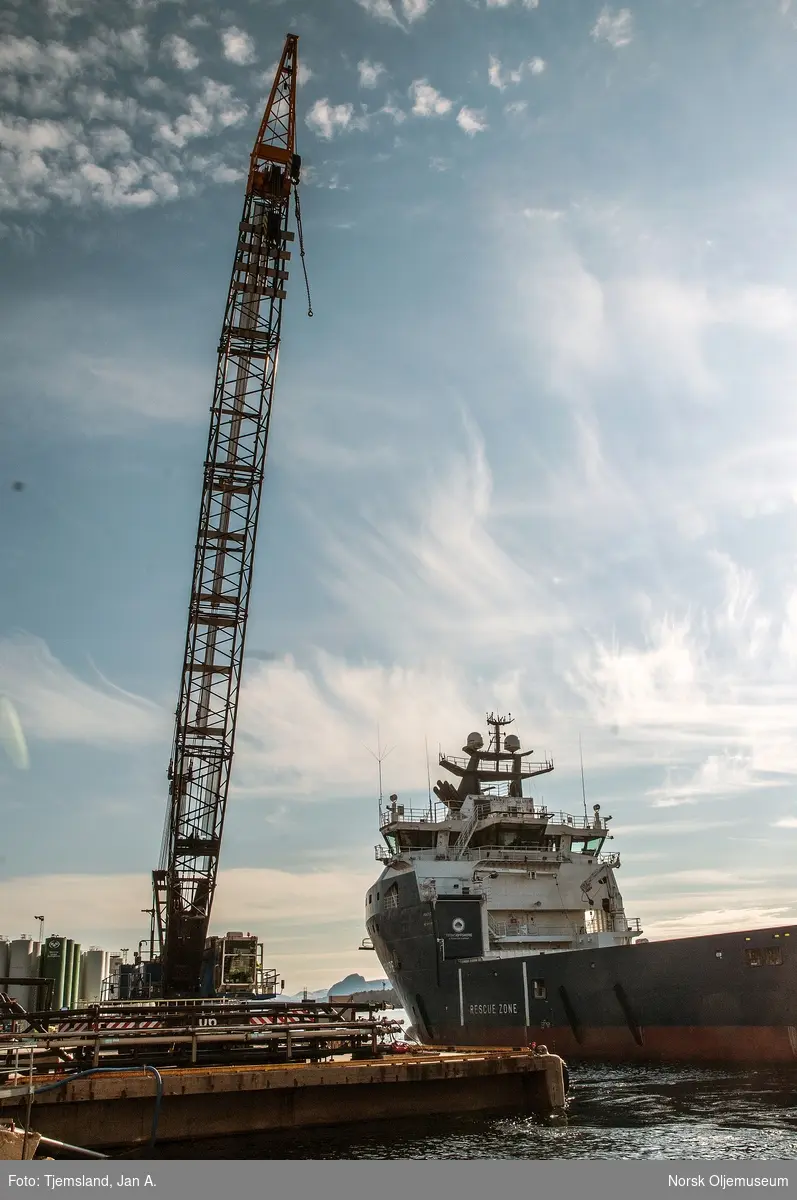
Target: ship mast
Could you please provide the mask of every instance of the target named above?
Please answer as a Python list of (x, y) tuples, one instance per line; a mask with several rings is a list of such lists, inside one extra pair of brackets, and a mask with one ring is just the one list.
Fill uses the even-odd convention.
[(508, 725), (512, 724), (513, 720), (511, 713), (504, 716), (500, 716), (490, 712), (487, 716), (487, 724), (492, 730), (490, 741), (491, 751), (484, 752), (484, 756), (493, 756), (497, 759), (502, 757), (502, 729)]

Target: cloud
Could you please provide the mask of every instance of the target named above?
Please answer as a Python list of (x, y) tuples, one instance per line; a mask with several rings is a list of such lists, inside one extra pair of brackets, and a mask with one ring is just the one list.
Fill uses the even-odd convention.
[(183, 71), (189, 71), (194, 69), (199, 65), (201, 60), (192, 44), (188, 40), (174, 33), (162, 41), (162, 48), (169, 56), (176, 67)]
[(94, 5), (95, 0), (45, 0), (45, 7), (47, 12), (50, 17), (57, 18), (72, 19), (83, 14), (86, 9)]
[[(6, 362), (7, 384), (16, 394), (35, 397), (35, 401), (78, 427), (81, 433), (92, 437), (132, 432), (142, 420), (157, 423), (206, 421), (207, 411), (204, 401), (209, 385), (205, 367), (175, 358), (174, 348), (149, 335), (147, 356), (142, 356), (135, 341), (129, 342), (129, 314), (87, 303), (67, 305), (56, 297), (26, 304), (16, 313), (7, 315), (0, 332), (0, 352)], [(46, 346), (42, 346), (35, 362), (12, 359), (10, 348), (20, 343), (31, 323), (40, 322), (52, 331)], [(207, 174), (223, 164), (211, 157), (196, 165)], [(119, 347), (114, 354), (98, 352), (97, 345)]]
[(488, 79), (491, 86), (503, 91), (510, 84), (516, 85), (520, 83), (525, 73), (528, 72), (533, 75), (540, 75), (545, 69), (545, 62), (542, 58), (536, 57), (526, 62), (521, 63), (516, 69), (505, 69), (499, 59), (494, 55), (490, 55), (488, 66)]
[(483, 110), (476, 110), (463, 106), (457, 115), (457, 123), (464, 132), (471, 136), (488, 129), (489, 127)]
[[(397, 9), (390, 0), (355, 0), (361, 8), (378, 20), (403, 28)], [(403, 18), (410, 24), (422, 18), (428, 13), (433, 0), (396, 0)]]
[[(115, 125), (101, 134), (97, 130), (88, 136), (79, 122), (10, 117), (0, 123), (0, 208), (39, 212), (55, 200), (75, 206), (94, 203), (110, 208), (143, 207), (177, 197), (180, 188), (171, 172), (152, 157), (132, 153), (132, 146)], [(105, 160), (111, 155), (121, 156), (122, 160), (107, 166), (94, 160), (96, 155)]]
[(364, 9), (368, 14), (381, 21), (401, 27), (401, 22), (389, 0), (356, 0), (360, 7)]
[(325, 96), (315, 102), (306, 116), (306, 124), (320, 137), (326, 140), (330, 140), (338, 133), (356, 129), (363, 130), (367, 124), (367, 117), (363, 116), (358, 117), (354, 116), (354, 106), (350, 103), (332, 105)]
[(428, 83), (427, 79), (417, 79), (411, 83), (408, 93), (413, 103), (412, 110), (414, 115), (424, 117), (446, 115), (451, 109), (454, 103), (445, 97)]
[(687, 804), (695, 804), (702, 800), (722, 799), (734, 795), (776, 787), (784, 787), (784, 781), (767, 779), (755, 770), (751, 753), (734, 753), (726, 749), (721, 752), (708, 755), (703, 762), (680, 782), (674, 782), (675, 772), (668, 772), (668, 781), (662, 786), (648, 791), (647, 796), (652, 798), (653, 807), (676, 807)]
[(401, 7), (404, 18), (411, 23), (421, 18), (427, 14), (433, 0), (401, 0)]
[(406, 120), (407, 116), (406, 112), (398, 107), (394, 102), (392, 97), (388, 97), (385, 103), (377, 112), (391, 117), (395, 124), (401, 124)]
[[(377, 662), (354, 664), (320, 651), (303, 667), (289, 656), (272, 663), (259, 663), (247, 671), (241, 704), (234, 790), (237, 796), (283, 795), (288, 787), (293, 795), (310, 800), (320, 795), (369, 795), (374, 791), (375, 763), (363, 744), (376, 747), (376, 725), (380, 724), (383, 745), (397, 748), (386, 760), (382, 772), (391, 789), (412, 787), (425, 777), (424, 738), (429, 732), (429, 712), (436, 712), (434, 738), (450, 737), (457, 746), (472, 715), (462, 691), (464, 681), (437, 663), (424, 668), (405, 668)], [(311, 756), (302, 751), (308, 744), (315, 748)], [(290, 713), (301, 713), (300, 725)]]
[(248, 110), (246, 105), (236, 97), (231, 86), (207, 78), (202, 81), (201, 91), (187, 96), (187, 111), (171, 121), (164, 122), (157, 127), (156, 136), (170, 145), (181, 149), (189, 140), (206, 136), (238, 124), (246, 117)]
[(228, 60), (239, 65), (246, 65), (252, 63), (255, 58), (255, 47), (252, 37), (237, 26), (231, 26), (221, 32), (221, 38), (224, 57)]
[[(505, 8), (514, 4), (516, 0), (485, 0), (486, 8)], [(539, 7), (539, 0), (519, 0), (520, 5), (527, 9), (535, 9)]]
[(115, 747), (139, 745), (161, 739), (167, 726), (167, 716), (158, 706), (111, 684), (96, 672), (94, 680), (84, 680), (72, 672), (53, 656), (45, 642), (33, 636), (21, 634), (0, 639), (0, 693), (10, 698), (15, 707), (27, 740)]
[(596, 40), (604, 40), (616, 49), (631, 43), (633, 35), (633, 20), (631, 11), (626, 8), (615, 11), (606, 5), (601, 11), (591, 31), (592, 37)]
[(797, 816), (787, 816), (772, 823), (774, 828), (793, 829), (797, 829)]
[[(187, 96), (151, 76), (136, 81), (141, 95), (172, 109), (171, 114), (150, 108), (123, 89), (124, 77), (116, 69), (146, 66), (149, 51), (147, 32), (141, 25), (115, 31), (101, 26), (87, 40), (69, 46), (58, 41), (40, 42), (30, 37), (0, 37), (0, 92), (6, 99), (7, 116), (0, 118), (0, 208), (34, 214), (54, 205), (142, 208), (170, 201), (182, 193), (197, 190), (180, 151), (195, 137), (214, 136), (243, 119), (247, 108), (227, 86), (208, 79)], [(194, 63), (191, 44), (175, 36), (163, 42), (162, 50), (187, 68)], [(182, 103), (188, 110), (181, 115), (173, 109)], [(212, 172), (202, 182), (214, 180)]]
[(357, 65), (359, 74), (359, 86), (365, 88), (375, 88), (381, 76), (385, 71), (385, 67), (379, 63), (373, 63), (366, 59), (362, 59)]

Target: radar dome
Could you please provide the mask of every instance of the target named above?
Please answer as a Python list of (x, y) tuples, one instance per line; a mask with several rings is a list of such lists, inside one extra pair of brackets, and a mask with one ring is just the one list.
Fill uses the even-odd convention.
[(478, 732), (473, 732), (468, 735), (466, 743), (467, 747), (470, 749), (478, 750), (484, 745), (482, 735)]
[(505, 737), (504, 742), (505, 749), (509, 752), (516, 753), (520, 748), (520, 741), (516, 734), (510, 734)]

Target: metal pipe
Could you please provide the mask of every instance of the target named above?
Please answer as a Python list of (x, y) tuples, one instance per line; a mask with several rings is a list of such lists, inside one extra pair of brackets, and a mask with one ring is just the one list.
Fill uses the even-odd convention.
[(94, 1159), (109, 1159), (111, 1156), (82, 1147), (75, 1146), (58, 1140), (40, 1136), (39, 1141), (39, 1146), (59, 1150), (64, 1150), (78, 1155), (84, 1157)]
[[(198, 1044), (212, 1045), (216, 1043), (244, 1043), (255, 1044), (266, 1041), (295, 1040), (296, 1031), (268, 1031), (230, 1034), (212, 1037), (188, 1034), (169, 1036), (146, 1037), (136, 1036), (119, 1040), (101, 1039), (94, 1049), (98, 1053), (100, 1049), (110, 1050), (139, 1045), (160, 1045), (193, 1044), (195, 1036)], [(362, 1032), (364, 1041), (368, 1031), (366, 1027), (362, 1030), (341, 1029), (305, 1031), (302, 1036), (307, 1041), (352, 1039)], [(92, 1044), (89, 1042), (70, 1042), (71, 1046)], [(45, 1048), (54, 1051), (59, 1047), (55, 1043)]]
[(350, 1033), (368, 1035), (374, 1028), (388, 1031), (402, 1026), (400, 1022), (368, 1021), (351, 1022), (278, 1025), (265, 1025), (261, 1026), (239, 1025), (222, 1028), (195, 1028), (180, 1026), (171, 1029), (160, 1027), (151, 1030), (131, 1029), (63, 1032), (53, 1031), (26, 1034), (22, 1041), (12, 1035), (0, 1035), (0, 1047), (6, 1044), (23, 1046), (27, 1049), (40, 1048), (51, 1050), (57, 1045), (77, 1046), (91, 1044), (98, 1040), (104, 1045), (127, 1044), (134, 1038), (146, 1037), (156, 1043), (159, 1039), (167, 1041), (182, 1040), (195, 1036), (203, 1041), (224, 1041), (242, 1034), (257, 1034), (273, 1032), (280, 1035), (290, 1031), (291, 1035), (322, 1036)]

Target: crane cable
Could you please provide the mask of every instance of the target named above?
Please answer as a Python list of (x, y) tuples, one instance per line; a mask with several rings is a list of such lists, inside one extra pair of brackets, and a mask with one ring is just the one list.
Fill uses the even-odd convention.
[(306, 266), (300, 203), (298, 181), (294, 185), (294, 200), (301, 262), (304, 275), (308, 304), (308, 317), (312, 318), (313, 312)]

